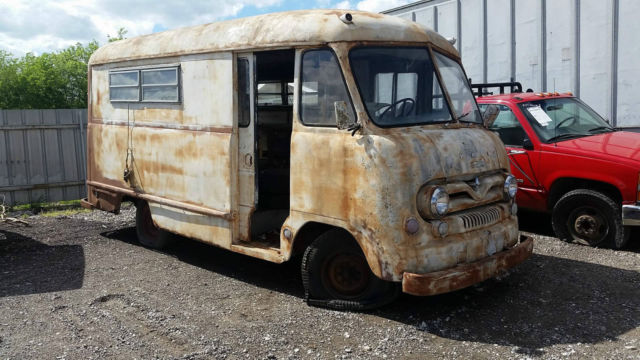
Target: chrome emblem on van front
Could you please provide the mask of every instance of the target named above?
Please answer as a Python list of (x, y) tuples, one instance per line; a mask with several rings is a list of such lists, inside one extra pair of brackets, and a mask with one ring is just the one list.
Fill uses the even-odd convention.
[(473, 189), (473, 190), (477, 192), (480, 186), (480, 181), (479, 177), (477, 177), (472, 181), (468, 182), (468, 183)]

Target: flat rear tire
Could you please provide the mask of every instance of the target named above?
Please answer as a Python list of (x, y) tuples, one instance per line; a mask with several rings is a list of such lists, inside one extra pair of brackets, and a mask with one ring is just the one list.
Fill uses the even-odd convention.
[(152, 218), (150, 209), (148, 203), (145, 201), (141, 201), (136, 204), (136, 232), (138, 240), (145, 247), (156, 249), (163, 249), (168, 247), (174, 242), (174, 238), (173, 234), (157, 227)]

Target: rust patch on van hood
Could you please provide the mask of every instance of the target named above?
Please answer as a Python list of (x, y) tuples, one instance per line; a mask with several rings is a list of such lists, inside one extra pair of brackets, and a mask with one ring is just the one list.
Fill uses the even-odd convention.
[(407, 180), (415, 179), (421, 184), (437, 179), (450, 180), (477, 174), (500, 170), (508, 171), (509, 168), (504, 147), (493, 133), (477, 127), (471, 128), (448, 128), (418, 127), (405, 129), (372, 136), (378, 144), (376, 149), (371, 146), (371, 140), (364, 140), (365, 151), (373, 157), (381, 156), (379, 160), (387, 163), (390, 168), (404, 167), (409, 172), (405, 174)]

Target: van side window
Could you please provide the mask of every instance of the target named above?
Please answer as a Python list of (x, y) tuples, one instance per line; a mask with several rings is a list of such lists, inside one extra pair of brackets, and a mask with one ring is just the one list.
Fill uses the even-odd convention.
[(274, 81), (270, 82), (264, 82), (258, 83), (257, 90), (258, 96), (257, 103), (259, 106), (270, 105), (284, 105), (282, 95), (282, 82), (278, 81)]
[(139, 71), (121, 71), (119, 72), (112, 72), (109, 74), (110, 84), (110, 97), (111, 101), (139, 101)]
[(355, 120), (355, 117), (352, 105), (339, 65), (332, 51), (328, 49), (321, 49), (307, 51), (303, 54), (302, 61), (302, 67), (300, 95), (300, 114), (302, 122), (306, 125), (319, 126), (336, 126), (335, 117), (335, 111), (334, 102), (343, 101), (350, 105), (347, 106), (350, 117)]
[(282, 80), (283, 81), (269, 81), (259, 82), (257, 88), (257, 95), (258, 93), (257, 102), (258, 106), (293, 106), (293, 83)]
[(238, 95), (238, 125), (242, 127), (248, 126), (250, 122), (250, 89), (249, 66), (249, 61), (245, 58), (239, 58), (237, 61), (237, 73), (238, 89), (237, 87)]
[[(490, 128), (490, 130), (497, 133), (504, 144), (509, 146), (522, 147), (524, 139), (528, 138), (520, 123), (508, 106), (502, 105), (497, 105), (499, 109), (498, 115)], [(488, 105), (484, 104), (479, 104), (480, 110), (483, 112)]]
[(134, 69), (122, 71), (109, 71), (109, 84), (110, 100), (113, 102), (163, 102), (176, 103), (180, 101), (179, 67), (178, 66), (153, 69)]

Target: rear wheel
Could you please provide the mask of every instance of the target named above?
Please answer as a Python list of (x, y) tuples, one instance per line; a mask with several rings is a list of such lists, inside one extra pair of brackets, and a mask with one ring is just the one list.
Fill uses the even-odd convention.
[(586, 189), (577, 189), (569, 192), (560, 198), (554, 207), (552, 215), (552, 223), (554, 231), (561, 240), (570, 242), (575, 241), (591, 246), (606, 245), (615, 248), (621, 248), (625, 246), (629, 238), (629, 231), (622, 224), (620, 206), (608, 196), (600, 192)]
[(399, 287), (394, 283), (377, 278), (371, 271), (362, 251), (350, 235), (339, 229), (334, 229), (326, 232), (319, 236), (306, 250), (303, 257), (301, 268), (306, 297), (309, 304), (343, 310), (361, 310), (375, 308), (393, 301), (399, 293)]
[(173, 243), (173, 236), (171, 233), (158, 228), (153, 221), (148, 203), (144, 201), (141, 201), (136, 204), (136, 232), (139, 242), (146, 247), (157, 249), (163, 249)]

